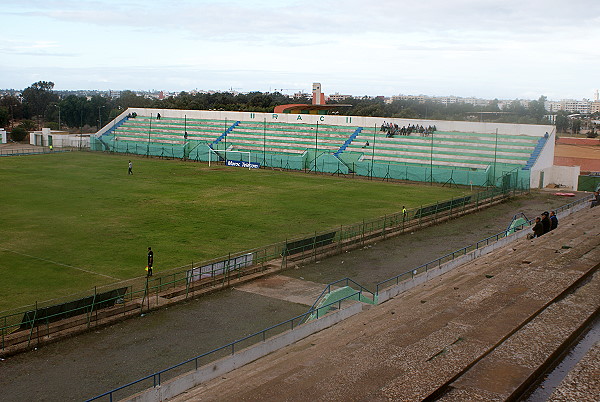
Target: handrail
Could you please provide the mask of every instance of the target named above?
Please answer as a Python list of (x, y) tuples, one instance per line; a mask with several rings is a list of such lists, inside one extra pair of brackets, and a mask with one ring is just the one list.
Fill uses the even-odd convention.
[[(294, 330), (294, 321), (299, 320), (301, 326), (303, 319), (314, 312), (317, 312), (317, 319), (320, 310), (335, 304), (341, 307), (342, 300), (343, 301), (359, 295), (359, 301), (364, 289), (369, 291), (350, 278), (345, 278), (328, 284), (317, 300), (322, 296), (325, 291), (335, 284), (344, 281), (353, 283), (360, 287), (361, 289), (337, 301), (326, 304), (318, 308), (312, 307), (305, 313), (269, 327), (263, 330), (236, 340), (213, 350), (194, 357), (160, 371), (156, 372), (87, 400), (87, 402), (95, 400), (107, 396), (112, 400), (114, 393), (149, 379), (153, 378), (154, 387), (161, 385), (161, 374), (165, 373), (188, 363), (195, 362), (197, 370), (199, 359), (231, 347), (231, 355), (235, 355), (235, 345), (254, 337), (261, 335), (264, 343), (267, 331), (292, 323), (290, 330)], [(449, 256), (454, 259), (456, 255), (464, 255), (472, 247), (477, 248), (481, 242), (489, 243), (489, 239), (496, 238), (496, 240), (506, 236), (506, 231), (504, 231), (477, 242), (473, 245), (467, 246), (420, 266), (415, 269), (408, 271), (384, 281), (378, 283), (375, 295), (379, 293), (380, 284), (386, 283), (409, 273), (413, 275), (420, 269), (424, 267), (426, 271), (430, 264), (434, 264), (441, 265), (441, 261)], [(570, 208), (574, 205), (586, 202), (592, 197), (590, 195), (555, 209), (557, 211), (562, 211)], [(519, 226), (525, 227), (525, 224)]]
[(333, 282), (328, 283), (312, 305), (309, 309), (309, 311), (314, 310), (321, 299), (327, 294), (331, 293), (331, 287), (341, 282), (345, 282), (345, 286), (348, 286), (348, 281), (354, 284), (358, 287), (361, 292), (366, 291), (372, 295), (373, 300), (375, 300), (375, 294), (349, 277), (344, 278)]
[(316, 311), (318, 319), (319, 310), (337, 304), (340, 309), (342, 301), (351, 299), (357, 295), (361, 295), (363, 291), (356, 291), (356, 292), (341, 299), (307, 312), (254, 333), (202, 354), (191, 358), (169, 367), (143, 377), (139, 379), (86, 400), (86, 402), (93, 401), (106, 396), (113, 400), (113, 394), (118, 391), (128, 388), (143, 381), (153, 378), (154, 387), (161, 385), (161, 374), (165, 373), (192, 362), (196, 362), (196, 369), (198, 369), (198, 359), (202, 358), (226, 349), (231, 348), (231, 355), (235, 355), (235, 345), (257, 336), (262, 335), (262, 341), (265, 342), (266, 338), (265, 334), (270, 330), (284, 326), (291, 323), (290, 331), (294, 329), (294, 321), (298, 320), (301, 322), (308, 315)]
[[(495, 241), (507, 236), (507, 230), (505, 230), (496, 234), (480, 240), (473, 244), (469, 245), (438, 258), (395, 276), (387, 279), (376, 284), (376, 289), (375, 294), (379, 295), (380, 286), (395, 280), (397, 284), (400, 277), (410, 274), (413, 276), (423, 268), (426, 273), (431, 265), (436, 265), (440, 266), (442, 261), (450, 256), (451, 256), (450, 261), (455, 259), (455, 256), (466, 255), (468, 250), (471, 248), (474, 250), (478, 250), (485, 241), (485, 246), (489, 245), (492, 238)], [(554, 209), (558, 212), (568, 209), (575, 205), (588, 201), (592, 198), (592, 194)], [(528, 220), (527, 223), (517, 226), (518, 230), (520, 230), (532, 224), (533, 220)]]

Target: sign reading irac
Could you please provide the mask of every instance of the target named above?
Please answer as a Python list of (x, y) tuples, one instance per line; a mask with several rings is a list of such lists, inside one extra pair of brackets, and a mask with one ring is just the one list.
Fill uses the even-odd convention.
[(227, 160), (226, 163), (227, 166), (239, 167), (246, 168), (252, 168), (256, 169), (260, 168), (260, 164), (258, 163), (252, 162), (248, 162), (231, 160)]

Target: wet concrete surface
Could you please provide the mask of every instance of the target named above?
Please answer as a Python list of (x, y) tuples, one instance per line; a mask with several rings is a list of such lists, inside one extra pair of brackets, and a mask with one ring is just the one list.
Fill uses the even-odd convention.
[[(595, 275), (600, 255), (600, 238), (596, 223), (600, 211), (587, 209), (565, 218), (563, 227), (539, 239), (524, 238), (416, 286), (385, 302), (346, 319), (332, 327), (325, 329), (242, 367), (203, 382), (171, 399), (175, 401), (201, 400), (212, 401), (345, 401), (349, 400), (400, 401), (435, 400), (460, 401), (508, 400), (562, 344), (576, 330), (599, 308), (600, 276)], [(150, 391), (154, 395), (170, 396), (170, 386)], [(580, 400), (591, 400), (589, 395), (582, 393)]]
[(574, 199), (555, 196), (550, 192), (541, 192), (513, 199), (488, 209), (416, 231), (385, 240), (353, 251), (312, 263), (296, 266), (284, 272), (288, 276), (326, 284), (347, 277), (352, 279), (371, 291), (375, 290), (376, 283), (385, 280), (479, 241), (507, 229), (508, 225), (515, 214), (522, 212), (531, 220), (543, 212), (565, 204)]
[[(37, 350), (10, 357), (0, 363), (0, 388), (2, 392), (1, 401), (78, 401), (92, 397), (226, 344), (306, 312), (307, 306), (235, 290), (228, 290), (166, 308), (45, 346)], [(152, 381), (146, 381), (139, 389), (152, 386)], [(188, 365), (184, 371), (194, 368)]]
[[(37, 350), (10, 357), (0, 362), (0, 385), (3, 401), (41, 400), (46, 401), (80, 400), (94, 396), (228, 343), (308, 311), (306, 305), (233, 289), (189, 301), (42, 347)], [(554, 196), (547, 191), (517, 198), (480, 212), (375, 244), (371, 246), (313, 263), (286, 270), (282, 274), (290, 277), (325, 284), (348, 276), (372, 291), (375, 283), (393, 276), (506, 229), (513, 215), (523, 211), (529, 218), (573, 200)], [(153, 385), (148, 382), (141, 386), (147, 387)]]
[[(524, 399), (527, 402), (543, 402), (548, 400), (556, 390), (562, 391), (562, 384), (567, 376), (588, 354), (594, 347), (600, 346), (600, 317), (596, 317), (589, 329), (573, 347), (550, 372), (545, 375), (544, 379), (536, 388), (533, 392)], [(600, 398), (600, 393), (597, 397)]]

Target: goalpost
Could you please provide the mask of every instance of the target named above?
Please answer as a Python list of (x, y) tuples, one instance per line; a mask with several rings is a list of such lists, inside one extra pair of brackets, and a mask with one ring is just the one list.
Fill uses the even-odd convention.
[[(252, 162), (251, 159), (252, 152), (248, 151), (226, 150), (215, 150), (209, 147), (209, 148), (213, 154), (217, 157), (217, 161), (220, 157), (220, 155), (216, 152), (219, 151), (225, 154), (225, 161), (229, 160), (227, 154), (247, 154), (248, 156), (248, 161), (246, 161), (250, 164)], [(208, 162), (210, 168), (212, 159), (210, 156)], [(250, 171), (252, 168), (250, 165), (248, 168)], [(238, 160), (243, 161), (242, 157)]]

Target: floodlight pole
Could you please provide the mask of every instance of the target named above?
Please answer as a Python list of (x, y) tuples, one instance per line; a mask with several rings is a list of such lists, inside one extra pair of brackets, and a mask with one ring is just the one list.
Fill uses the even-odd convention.
[(60, 132), (61, 128), (61, 110), (60, 106), (56, 104), (55, 106), (58, 108), (58, 129)]
[(98, 131), (99, 130), (100, 130), (102, 126), (101, 121), (101, 108), (105, 107), (103, 106), (98, 106), (99, 123)]
[(430, 185), (432, 185), (433, 181), (433, 162), (432, 164), (433, 157), (433, 139), (434, 135), (432, 131), (431, 136), (431, 142), (430, 161)]
[(372, 151), (371, 176), (371, 180), (373, 176), (374, 162), (374, 156), (375, 148), (376, 134), (377, 124), (375, 124), (374, 127), (373, 140)]
[(494, 159), (493, 180), (493, 183), (492, 183), (495, 187), (496, 179), (496, 169), (497, 155), (497, 151), (498, 133), (498, 129), (496, 128), (495, 136), (495, 140)]
[(266, 118), (264, 118), (263, 127), (263, 166), (265, 165), (266, 151)]
[(315, 149), (314, 166), (314, 170), (316, 174), (317, 168), (317, 164), (318, 146), (318, 130), (319, 122), (318, 119), (316, 123), (315, 140)]
[(151, 130), (152, 114), (151, 112), (149, 123), (149, 127), (148, 140), (148, 147), (147, 154), (149, 155), (150, 140)]

